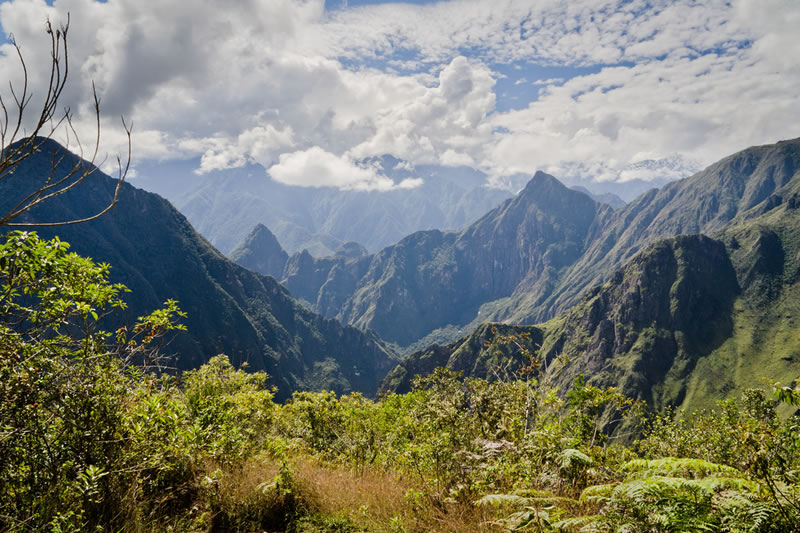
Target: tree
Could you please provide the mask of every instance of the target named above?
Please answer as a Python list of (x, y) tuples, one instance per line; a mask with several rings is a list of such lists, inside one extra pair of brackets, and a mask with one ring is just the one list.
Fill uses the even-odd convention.
[[(44, 144), (55, 137), (61, 137), (66, 140), (64, 150), (53, 154), (50, 174), (31, 191), (27, 191), (10, 211), (0, 215), (0, 226), (56, 226), (81, 223), (96, 219), (111, 210), (116, 203), (129, 169), (131, 156), (131, 128), (122, 120), (128, 143), (128, 150), (125, 162), (117, 155), (118, 176), (116, 188), (112, 199), (105, 208), (90, 216), (78, 219), (33, 223), (15, 221), (23, 214), (35, 207), (78, 186), (98, 169), (95, 165), (99, 151), (100, 137), (100, 101), (93, 83), (92, 87), (96, 132), (93, 149), (86, 154), (74, 126), (70, 107), (58, 108), (68, 77), (69, 69), (67, 36), (69, 27), (69, 14), (66, 23), (56, 30), (47, 20), (45, 28), (50, 40), (50, 71), (46, 94), (40, 109), (34, 110), (31, 106), (33, 95), (29, 88), (28, 68), (19, 45), (11, 37), (11, 43), (18, 57), (23, 76), (22, 87), (9, 83), (10, 102), (0, 97), (0, 182), (9, 178), (21, 163), (41, 150)], [(71, 168), (66, 174), (56, 177), (56, 168), (65, 161), (69, 161), (70, 151), (74, 146), (80, 157), (73, 160)], [(31, 130), (27, 133), (25, 124), (32, 120)], [(84, 155), (88, 156), (88, 166), (84, 162)]]
[(13, 231), (0, 244), (0, 487), (0, 531), (56, 529), (68, 523), (85, 531), (87, 520), (92, 517), (102, 523), (112, 519), (107, 514), (120, 507), (118, 500), (128, 488), (127, 475), (146, 467), (142, 460), (132, 465), (126, 451), (133, 437), (124, 417), (131, 395), (144, 376), (142, 368), (160, 357), (158, 349), (165, 334), (186, 329), (177, 322), (184, 314), (171, 299), (165, 307), (139, 319), (132, 327), (121, 327), (112, 332), (103, 330), (106, 315), (126, 307), (121, 297), (126, 287), (108, 282), (109, 266), (68, 252), (68, 245), (58, 239), (42, 240), (33, 232)]

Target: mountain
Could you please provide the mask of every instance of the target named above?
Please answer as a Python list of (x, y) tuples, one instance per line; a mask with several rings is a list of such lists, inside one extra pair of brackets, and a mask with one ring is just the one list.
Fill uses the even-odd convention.
[(565, 169), (569, 178), (569, 186), (584, 188), (601, 197), (607, 194), (615, 196), (626, 202), (630, 202), (653, 189), (659, 189), (670, 182), (686, 178), (695, 174), (703, 168), (693, 161), (688, 160), (678, 155), (673, 155), (665, 158), (644, 160), (629, 164), (617, 172), (613, 179), (598, 180), (589, 169), (584, 168), (579, 164), (575, 167)]
[(199, 165), (192, 162), (172, 163), (163, 169), (147, 165), (139, 169), (135, 182), (145, 189), (164, 194), (212, 244), (224, 253), (229, 253), (243, 242), (253, 227), (260, 223), (270, 229), (289, 255), (306, 249), (315, 257), (331, 256), (342, 243), (354, 241), (375, 252), (418, 230), (462, 228), (514, 194), (510, 190), (485, 186), (488, 177), (484, 174), (466, 167), (453, 168), (434, 166), (414, 167), (389, 155), (364, 161), (398, 183), (405, 179), (421, 178), (424, 182), (418, 188), (386, 191), (344, 191), (328, 187), (314, 188), (289, 186), (272, 180), (262, 166), (253, 164), (240, 168), (197, 175), (191, 170)]
[(582, 186), (577, 185), (570, 188), (588, 195), (597, 202), (606, 204), (610, 206), (614, 209), (618, 209), (626, 205), (625, 201), (614, 193), (603, 193), (597, 194), (593, 193), (588, 189)]
[(253, 271), (280, 279), (289, 258), (288, 254), (282, 249), (276, 237), (263, 224), (258, 224), (247, 237), (243, 243), (230, 254), (230, 259), (234, 262)]
[(434, 344), (423, 350), (415, 352), (406, 358), (387, 375), (380, 386), (380, 393), (405, 393), (411, 390), (413, 377), (429, 375), (435, 368), (444, 367), (469, 377), (489, 379), (516, 377), (515, 371), (521, 366), (529, 363), (522, 358), (522, 348), (533, 354), (543, 340), (542, 329), (531, 326), (517, 326), (495, 323), (485, 323), (470, 334), (445, 346)]
[(337, 316), (358, 327), (375, 329), (385, 339), (403, 346), (412, 343), (439, 327), (471, 323), (478, 315), (482, 305), (493, 300), (510, 296), (519, 284), (528, 281), (545, 287), (555, 282), (563, 269), (577, 260), (613, 211), (607, 206), (596, 203), (584, 194), (567, 188), (551, 176), (538, 171), (522, 192), (458, 233), (418, 232), (374, 255), (366, 274), (359, 281), (356, 290)]
[[(178, 354), (176, 364), (181, 369), (195, 368), (217, 353), (227, 353), (236, 364), (246, 362), (255, 370), (266, 370), (278, 388), (278, 398), (287, 398), (293, 390), (327, 388), (342, 392), (357, 390), (371, 395), (375, 393), (378, 380), (393, 366), (392, 355), (376, 336), (322, 317), (308, 310), (291, 297), (286, 289), (271, 277), (260, 275), (237, 265), (226, 258), (194, 230), (185, 217), (159, 196), (125, 184), (116, 207), (98, 220), (78, 225), (38, 229), (44, 237), (59, 235), (75, 252), (112, 265), (110, 279), (129, 286), (127, 319), (132, 319), (159, 307), (167, 299), (174, 298), (188, 315), (188, 333), (178, 335), (170, 348)], [(32, 222), (71, 219), (97, 212), (113, 195), (115, 182), (97, 170), (79, 186), (30, 212), (22, 222)], [(65, 175), (76, 159), (55, 142), (45, 141), (39, 153), (18, 167), (15, 173), (0, 182), (0, 210), (6, 210), (28, 190), (42, 183), (49, 173), (54, 157), (64, 157), (56, 168), (57, 176)], [(262, 231), (255, 240), (269, 241), (269, 236)]]
[[(565, 389), (578, 374), (584, 374), (592, 384), (618, 387), (624, 394), (647, 401), (656, 410), (673, 404), (691, 410), (713, 406), (714, 401), (747, 388), (763, 385), (762, 377), (790, 383), (800, 374), (800, 227), (800, 163), (798, 140), (745, 150), (718, 163), (689, 180), (672, 186), (676, 189), (655, 202), (658, 193), (638, 199), (641, 206), (658, 206), (646, 227), (654, 233), (674, 231), (692, 222), (693, 214), (704, 213), (691, 227), (706, 227), (712, 235), (692, 234), (652, 240), (603, 281), (583, 293), (577, 303), (533, 329), (541, 331), (541, 357), (549, 363), (550, 376)], [(413, 354), (385, 378), (382, 391), (402, 390), (415, 374), (428, 374), (439, 364), (454, 368), (453, 355), (459, 349), (459, 366), (468, 376), (485, 355), (479, 345), (465, 351), (467, 337), (446, 347), (436, 347)], [(684, 209), (670, 210), (681, 202)]]
[(541, 322), (576, 304), (585, 290), (607, 280), (613, 272), (647, 245), (659, 239), (682, 234), (702, 233), (711, 236), (743, 213), (766, 199), (797, 178), (800, 171), (800, 138), (771, 145), (749, 148), (723, 159), (691, 177), (669, 183), (661, 189), (646, 193), (613, 214), (597, 238), (593, 240), (579, 259), (565, 271), (564, 275), (550, 291), (542, 291), (535, 287), (519, 287), (513, 296), (492, 315), (492, 319), (528, 323)]

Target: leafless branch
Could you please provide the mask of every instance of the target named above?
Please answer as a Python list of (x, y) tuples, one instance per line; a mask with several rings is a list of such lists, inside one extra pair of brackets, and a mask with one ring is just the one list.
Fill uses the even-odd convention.
[[(43, 146), (61, 131), (66, 138), (66, 146), (62, 153), (53, 153), (49, 175), (43, 177), (42, 184), (24, 197), (4, 215), (0, 213), (0, 226), (16, 226), (35, 227), (68, 225), (86, 222), (99, 218), (115, 206), (130, 167), (131, 155), (131, 127), (122, 120), (122, 124), (127, 137), (127, 155), (124, 160), (117, 155), (117, 181), (113, 196), (106, 206), (97, 213), (83, 218), (48, 222), (19, 222), (14, 220), (37, 206), (76, 188), (97, 170), (96, 162), (100, 144), (100, 102), (93, 82), (92, 86), (96, 132), (94, 145), (87, 159), (73, 123), (71, 110), (67, 107), (58, 113), (59, 102), (67, 81), (69, 70), (67, 36), (69, 25), (69, 14), (66, 24), (55, 30), (48, 20), (45, 28), (50, 40), (50, 72), (46, 95), (38, 113), (38, 117), (29, 134), (24, 131), (24, 116), (33, 112), (30, 108), (32, 96), (29, 92), (29, 79), (28, 68), (19, 45), (12, 38), (11, 43), (16, 51), (23, 74), (21, 91), (9, 82), (13, 105), (0, 98), (0, 182), (11, 177), (23, 162), (43, 150)], [(70, 153), (70, 139), (75, 139), (79, 157), (73, 157)], [(65, 171), (61, 170), (65, 162), (71, 165)]]

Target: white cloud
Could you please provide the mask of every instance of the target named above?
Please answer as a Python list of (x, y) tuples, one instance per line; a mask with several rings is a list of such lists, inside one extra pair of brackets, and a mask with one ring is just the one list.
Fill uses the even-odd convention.
[[(398, 184), (352, 161), (389, 153), (410, 163), (477, 167), (494, 177), (549, 168), (595, 180), (628, 179), (632, 162), (678, 155), (706, 164), (741, 147), (797, 136), (800, 119), (800, 40), (796, 38), (800, 9), (797, 0), (715, 0), (699, 3), (693, 0), (538, 0), (450, 0), (422, 6), (394, 3), (324, 12), (324, 0), (247, 0), (221, 5), (211, 0), (162, 0), (158, 2), (73, 0), (12, 0), (0, 4), (1, 25), (23, 45), (35, 90), (40, 94), (48, 56), (43, 24), (48, 17), (56, 23), (71, 12), (70, 46), (71, 82), (62, 102), (70, 106), (84, 141), (94, 135), (90, 101), (92, 79), (102, 95), (103, 153), (124, 151), (126, 140), (119, 127), (120, 113), (134, 122), (134, 160), (201, 157), (199, 172), (235, 167), (253, 160), (292, 183), (381, 190), (418, 183)], [(497, 63), (505, 60), (550, 67), (606, 66), (598, 72), (536, 81), (538, 96), (527, 108), (499, 113), (496, 106)], [(20, 72), (6, 44), (0, 57), (0, 79), (19, 80)], [(514, 84), (534, 77), (522, 67)]]
[(367, 191), (372, 190), (385, 191), (397, 188), (413, 188), (423, 184), (421, 179), (407, 179), (396, 184), (389, 178), (378, 173), (374, 166), (360, 166), (356, 164), (346, 156), (338, 156), (315, 146), (305, 150), (282, 154), (278, 163), (271, 167), (268, 172), (277, 181), (285, 184), (306, 187), (333, 187), (346, 190), (354, 190)]
[(271, 123), (265, 126), (257, 126), (241, 133), (236, 139), (218, 138), (205, 139), (199, 142), (187, 141), (183, 143), (183, 147), (195, 147), (203, 150), (200, 167), (196, 171), (201, 174), (216, 170), (221, 170), (240, 167), (252, 160), (268, 168), (282, 151), (295, 145), (293, 129), (289, 126), (282, 130), (278, 130)]
[(491, 133), (491, 126), (485, 119), (495, 108), (494, 81), (490, 71), (483, 65), (470, 63), (466, 58), (460, 56), (453, 59), (438, 75), (438, 85), (431, 87), (418, 87), (411, 97), (377, 109), (373, 121), (375, 133), (351, 150), (356, 157), (365, 157), (389, 153), (397, 157), (415, 162), (430, 163), (442, 162), (443, 154), (473, 149), (488, 141)]
[(457, 152), (451, 149), (447, 149), (442, 155), (440, 159), (441, 164), (445, 166), (455, 167), (462, 166), (472, 167), (475, 166), (475, 162), (471, 156), (462, 152)]

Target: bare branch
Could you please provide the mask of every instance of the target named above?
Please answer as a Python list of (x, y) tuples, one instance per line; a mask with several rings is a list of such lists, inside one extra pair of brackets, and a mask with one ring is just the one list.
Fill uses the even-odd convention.
[[(131, 128), (122, 119), (122, 124), (127, 137), (127, 154), (124, 165), (121, 156), (117, 156), (118, 169), (113, 197), (99, 212), (83, 218), (49, 222), (15, 222), (20, 216), (41, 204), (74, 189), (97, 170), (96, 162), (100, 144), (100, 102), (94, 82), (92, 88), (96, 131), (94, 148), (85, 162), (83, 147), (73, 123), (70, 108), (65, 106), (63, 113), (57, 114), (60, 99), (67, 82), (69, 70), (67, 37), (70, 19), (68, 14), (66, 24), (55, 30), (48, 19), (44, 28), (50, 39), (50, 69), (47, 92), (30, 135), (21, 135), (32, 96), (28, 91), (29, 76), (27, 66), (20, 48), (12, 38), (11, 42), (17, 53), (22, 70), (23, 78), (21, 93), (13, 83), (9, 83), (13, 104), (10, 111), (5, 101), (0, 98), (0, 176), (0, 182), (10, 177), (25, 160), (42, 151), (44, 145), (60, 131), (67, 138), (67, 147), (60, 153), (53, 154), (49, 175), (43, 177), (42, 184), (19, 200), (16, 205), (5, 214), (0, 216), (0, 226), (21, 227), (55, 226), (75, 224), (97, 219), (115, 206), (130, 167), (131, 155)], [(79, 153), (69, 168), (63, 170), (63, 163), (71, 159), (69, 151), (70, 139), (75, 139)], [(16, 112), (16, 121), (11, 119)]]

